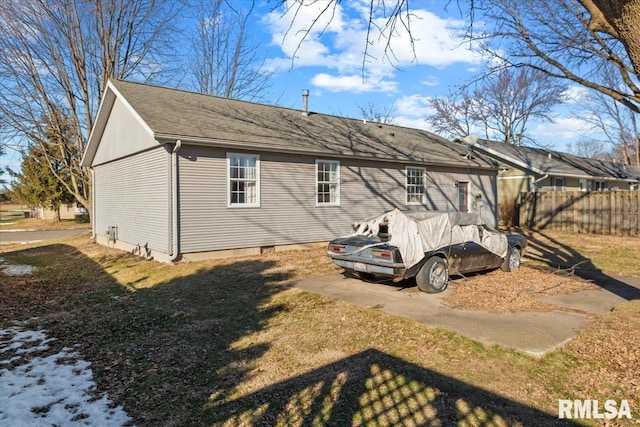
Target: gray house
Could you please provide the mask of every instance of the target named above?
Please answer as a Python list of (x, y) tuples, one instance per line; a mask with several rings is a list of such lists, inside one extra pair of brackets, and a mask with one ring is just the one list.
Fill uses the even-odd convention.
[(181, 257), (190, 260), (259, 253), (263, 251), (308, 247), (350, 232), (350, 223), (397, 207), (406, 211), (441, 210), (477, 211), (488, 224), (495, 225), (497, 218), (497, 164), (487, 157), (470, 153), (465, 147), (424, 131), (309, 112), (233, 100), (179, 90), (117, 80), (108, 83), (81, 165), (91, 168), (93, 180), (93, 231), (98, 242), (162, 261), (171, 261)]

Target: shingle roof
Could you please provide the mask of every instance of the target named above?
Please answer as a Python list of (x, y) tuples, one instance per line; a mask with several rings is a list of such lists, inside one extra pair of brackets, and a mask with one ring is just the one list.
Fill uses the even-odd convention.
[(473, 145), (484, 152), (489, 153), (507, 163), (512, 163), (538, 174), (547, 174), (561, 176), (610, 179), (633, 181), (640, 180), (640, 169), (618, 163), (586, 158), (552, 150), (507, 144), (484, 140), (479, 140)]
[[(470, 150), (427, 131), (309, 112), (306, 117), (298, 110), (235, 100), (186, 91), (112, 79), (110, 83), (143, 120), (153, 132), (156, 139), (162, 142), (180, 139), (184, 142), (193, 142), (278, 151), (380, 159), (381, 160), (446, 165), (473, 168), (497, 168), (497, 163), (489, 157), (480, 155), (466, 156)], [(104, 117), (98, 119), (88, 145), (98, 143), (106, 121)], [(88, 163), (86, 156), (92, 157), (89, 148), (82, 163)]]

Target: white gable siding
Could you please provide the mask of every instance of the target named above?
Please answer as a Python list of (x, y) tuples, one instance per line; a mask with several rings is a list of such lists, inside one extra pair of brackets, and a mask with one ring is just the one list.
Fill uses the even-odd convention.
[(158, 144), (149, 132), (131, 112), (121, 100), (117, 98), (113, 106), (93, 162), (94, 166), (125, 157), (134, 153), (158, 146)]

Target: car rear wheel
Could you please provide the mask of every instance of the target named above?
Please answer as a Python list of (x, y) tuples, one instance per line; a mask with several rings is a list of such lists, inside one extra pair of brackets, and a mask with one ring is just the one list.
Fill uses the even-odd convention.
[(416, 276), (416, 282), (419, 289), (424, 292), (435, 293), (441, 292), (445, 290), (448, 284), (449, 275), (448, 274), (448, 266), (445, 259), (438, 257), (432, 257), (426, 262), (418, 272)]
[(502, 263), (501, 269), (506, 272), (511, 272), (515, 271), (519, 268), (521, 261), (521, 257), (519, 249), (517, 247), (513, 247), (509, 249), (507, 256), (504, 260), (503, 265)]

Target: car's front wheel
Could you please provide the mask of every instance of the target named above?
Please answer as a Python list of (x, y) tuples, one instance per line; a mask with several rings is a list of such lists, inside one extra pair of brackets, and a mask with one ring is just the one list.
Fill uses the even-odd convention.
[(445, 290), (448, 284), (449, 275), (448, 272), (448, 265), (445, 259), (438, 257), (432, 257), (426, 262), (418, 272), (416, 276), (416, 282), (419, 289), (424, 292), (435, 293), (441, 292)]
[(507, 256), (504, 260), (503, 265), (502, 263), (501, 269), (506, 272), (511, 272), (515, 271), (520, 267), (521, 259), (520, 250), (516, 247), (510, 247)]

